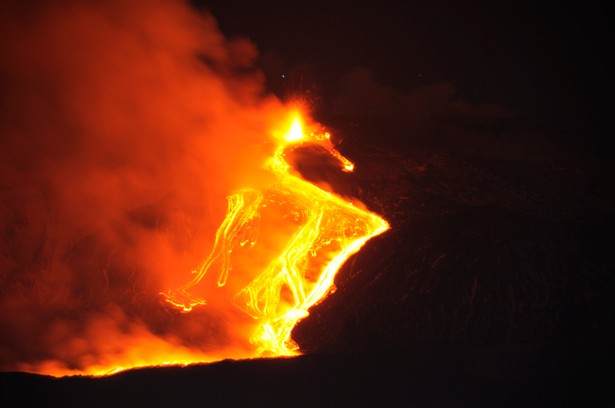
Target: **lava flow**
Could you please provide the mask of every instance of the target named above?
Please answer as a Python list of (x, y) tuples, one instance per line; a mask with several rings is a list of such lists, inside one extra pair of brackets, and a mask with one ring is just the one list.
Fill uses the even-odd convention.
[(103, 0), (39, 2), (33, 9), (19, 1), (0, 13), (0, 76), (8, 86), (0, 86), (0, 133), (3, 139), (0, 155), (0, 371), (18, 371), (49, 375), (104, 375), (129, 368), (299, 354), (290, 332), (311, 307), (332, 291), (336, 272), (368, 239), (387, 230), (388, 224), (358, 201), (335, 194), (305, 180), (298, 169), (311, 157), (303, 149), (316, 148), (328, 164), (336, 163), (342, 172), (352, 172), (354, 165), (336, 150), (329, 134), (310, 121), (304, 105), (286, 104), (266, 91), (264, 79), (256, 65), (258, 50), (248, 39), (224, 37), (210, 13), (195, 11), (186, 0)]
[[(260, 189), (245, 188), (228, 197), (228, 212), (216, 234), (214, 247), (199, 269), (194, 271), (194, 278), (182, 287), (163, 293), (168, 303), (187, 313), (197, 306), (207, 307), (207, 294), (200, 296), (191, 293), (209, 274), (215, 274), (217, 288), (225, 287), (230, 280), (236, 278), (241, 282), (249, 282), (244, 286), (233, 285), (232, 303), (254, 319), (254, 325), (248, 341), (256, 347), (256, 355), (284, 356), (297, 354), (298, 347), (291, 338), (291, 331), (298, 321), (308, 315), (308, 309), (332, 291), (334, 278), (341, 265), (368, 240), (388, 229), (387, 222), (375, 214), (363, 209), (360, 204), (347, 201), (301, 178), (286, 161), (287, 150), (308, 144), (319, 145), (338, 161), (342, 171), (352, 172), (355, 165), (333, 148), (329, 133), (304, 132), (300, 114), (294, 113), (287, 133), (277, 135), (278, 145), (274, 154), (264, 165), (267, 170), (275, 174), (275, 182)], [(249, 248), (239, 254), (239, 265), (234, 268), (236, 249)], [(261, 239), (264, 234), (275, 238), (273, 243)], [(254, 268), (259, 262), (254, 260), (255, 254), (257, 259), (266, 260), (261, 267)]]

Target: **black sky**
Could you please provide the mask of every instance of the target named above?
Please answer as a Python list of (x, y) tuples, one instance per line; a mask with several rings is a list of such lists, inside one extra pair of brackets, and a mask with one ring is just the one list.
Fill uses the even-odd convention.
[(473, 1), (463, 2), (442, 1), (374, 2), (285, 2), (211, 1), (193, 0), (194, 6), (210, 10), (227, 36), (239, 35), (250, 38), (269, 63), (273, 54), (279, 64), (289, 71), (298, 66), (308, 71), (320, 97), (326, 99), (337, 91), (341, 77), (358, 65), (370, 69), (376, 83), (406, 92), (437, 82), (451, 82), (457, 90), (457, 97), (472, 103), (496, 103), (541, 128), (570, 137), (591, 141), (604, 148), (609, 140), (598, 125), (602, 112), (595, 99), (606, 92), (606, 11), (589, 3), (560, 5), (526, 1), (508, 2)]

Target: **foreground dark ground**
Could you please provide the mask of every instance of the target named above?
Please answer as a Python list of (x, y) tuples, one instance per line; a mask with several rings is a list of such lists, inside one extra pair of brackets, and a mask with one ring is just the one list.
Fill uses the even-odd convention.
[(615, 208), (613, 163), (605, 152), (596, 152), (590, 145), (564, 138), (555, 139), (514, 123), (446, 122), (393, 124), (358, 118), (337, 118), (329, 122), (346, 138), (340, 149), (358, 165), (353, 178), (339, 174), (318, 160), (304, 161), (301, 169), (308, 178), (326, 181), (341, 193), (356, 196), (391, 222), (392, 230), (372, 241), (345, 265), (336, 281), (338, 291), (313, 309), (293, 334), (306, 355), (298, 358), (233, 362), (183, 368), (168, 367), (136, 370), (104, 378), (51, 378), (19, 373), (0, 373), (4, 396), (14, 401), (42, 406), (413, 406), (425, 407), (566, 406), (606, 407), (615, 405), (612, 344), (614, 304), (613, 212)]
[(78, 407), (142, 406), (167, 407), (228, 406), (366, 406), (451, 407), (607, 407), (613, 404), (611, 373), (613, 360), (605, 358), (610, 348), (608, 339), (591, 338), (592, 349), (587, 349), (586, 338), (554, 341), (550, 343), (470, 350), (432, 345), (420, 345), (402, 350), (387, 350), (357, 353), (308, 355), (296, 358), (243, 361), (224, 361), (216, 364), (181, 368), (173, 367), (136, 370), (104, 378), (52, 378), (20, 373), (0, 373), (4, 399), (23, 406)]

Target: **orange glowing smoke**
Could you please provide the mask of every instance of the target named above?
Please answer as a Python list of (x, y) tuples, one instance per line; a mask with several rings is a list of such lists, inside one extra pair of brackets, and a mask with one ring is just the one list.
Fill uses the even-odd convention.
[(0, 367), (2, 371), (25, 371), (53, 375), (88, 374), (99, 375), (138, 366), (189, 363), (296, 353), (290, 335), (293, 325), (332, 288), (334, 275), (342, 263), (370, 237), (386, 229), (386, 223), (360, 206), (305, 182), (291, 167), (283, 156), (298, 146), (315, 143), (337, 159), (344, 171), (351, 171), (354, 165), (335, 150), (327, 134), (302, 124), (294, 110), (263, 90), (263, 76), (253, 67), (257, 49), (246, 39), (225, 39), (211, 15), (197, 13), (181, 0), (67, 0), (55, 2), (14, 2), (0, 12), (0, 98), (0, 136)]

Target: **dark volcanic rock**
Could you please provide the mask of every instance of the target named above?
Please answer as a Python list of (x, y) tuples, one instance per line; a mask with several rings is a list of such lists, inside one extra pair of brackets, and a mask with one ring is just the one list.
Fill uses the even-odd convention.
[(610, 377), (597, 374), (607, 373), (614, 360), (602, 358), (609, 345), (605, 338), (600, 347), (587, 352), (580, 360), (579, 343), (545, 344), (522, 348), (485, 349), (472, 351), (436, 345), (417, 347), (411, 351), (389, 349), (375, 353), (318, 354), (286, 359), (262, 359), (242, 361), (227, 361), (203, 366), (154, 368), (134, 370), (102, 378), (76, 377), (54, 378), (21, 373), (0, 373), (0, 387), (4, 400), (20, 406), (77, 407), (195, 407), (199, 406), (232, 407), (243, 406), (292, 407), (395, 407), (399, 406), (422, 407), (557, 407), (580, 406), (607, 407), (612, 401)]
[[(453, 128), (439, 134), (413, 136), (413, 126), (388, 128), (386, 123), (378, 122), (383, 135), (398, 134), (388, 141), (385, 135), (382, 144), (342, 146), (357, 164), (356, 182), (360, 198), (373, 210), (389, 219), (392, 230), (373, 240), (344, 266), (336, 280), (337, 292), (311, 310), (311, 315), (295, 329), (293, 336), (306, 352), (341, 351), (411, 346), (417, 343), (442, 343), (471, 346), (492, 346), (549, 341), (555, 338), (575, 338), (613, 332), (615, 305), (611, 292), (615, 289), (613, 239), (615, 204), (613, 164), (541, 136), (525, 134), (517, 130), (500, 133)], [(373, 122), (351, 126), (341, 121), (340, 130), (360, 141), (366, 128), (379, 129)]]

